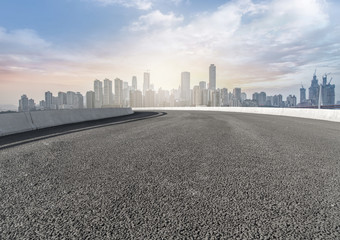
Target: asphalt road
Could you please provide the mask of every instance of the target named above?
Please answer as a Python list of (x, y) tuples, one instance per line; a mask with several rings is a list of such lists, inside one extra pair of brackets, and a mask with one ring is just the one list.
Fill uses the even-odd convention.
[(59, 127), (0, 138), (0, 239), (241, 239), (340, 239), (340, 123), (285, 117), (238, 113), (208, 112), (185, 112), (169, 111), (163, 114), (141, 113), (126, 117)]

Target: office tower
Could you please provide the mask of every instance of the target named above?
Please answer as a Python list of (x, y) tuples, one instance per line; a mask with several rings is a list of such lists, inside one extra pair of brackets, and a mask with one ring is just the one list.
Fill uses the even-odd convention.
[(143, 90), (143, 94), (145, 97), (146, 91), (150, 89), (150, 74), (149, 72), (145, 72), (144, 75)]
[(75, 101), (75, 97), (76, 93), (72, 91), (69, 91), (66, 93), (67, 97), (67, 106), (66, 108), (70, 109), (74, 108)]
[(190, 105), (190, 72), (182, 72), (181, 75), (181, 99), (184, 103), (186, 105)]
[(264, 105), (271, 107), (269, 106), (273, 106), (273, 96), (266, 96), (266, 104)]
[(47, 109), (51, 109), (52, 102), (53, 98), (52, 93), (48, 91), (49, 92), (45, 92), (45, 108)]
[(147, 90), (145, 94), (144, 108), (145, 107), (154, 107), (155, 105), (155, 92), (152, 90)]
[(209, 89), (214, 90), (216, 90), (216, 66), (213, 64), (211, 64), (209, 68)]
[(335, 103), (335, 85), (331, 83), (332, 78), (328, 84), (327, 81), (327, 75), (326, 73), (323, 77), (323, 83), (321, 92), (322, 104), (323, 105), (327, 106), (328, 105), (334, 105)]
[(306, 102), (306, 89), (302, 86), (300, 89), (300, 104)]
[(130, 93), (130, 98), (129, 103), (130, 101), (130, 107), (134, 107), (132, 108), (138, 107), (142, 107), (143, 105), (143, 96), (141, 91), (137, 90), (131, 90)]
[(221, 91), (221, 106), (229, 106), (229, 101), (228, 90), (227, 88), (223, 88)]
[(101, 108), (103, 104), (103, 89), (102, 82), (98, 80), (95, 80), (94, 83), (95, 100), (95, 107), (97, 108)]
[(129, 105), (129, 100), (130, 88), (128, 84), (128, 82), (123, 82), (123, 107), (128, 107)]
[(314, 73), (313, 78), (311, 82), (311, 85), (309, 89), (309, 98), (311, 102), (312, 105), (316, 106), (318, 105), (319, 97), (319, 86), (317, 76), (316, 78), (316, 73)]
[(261, 106), (265, 106), (266, 104), (266, 93), (264, 92), (260, 92), (262, 93), (259, 93), (258, 101), (258, 105)]
[(296, 97), (297, 96), (293, 95), (294, 96), (290, 95), (287, 97), (286, 106), (289, 107), (295, 107), (296, 105)]
[(104, 79), (104, 88), (103, 101), (103, 105), (107, 105), (105, 106), (111, 105), (113, 104), (113, 100), (112, 85), (112, 81), (108, 79)]
[(62, 106), (67, 104), (67, 94), (63, 92), (58, 92), (58, 105), (61, 110)]
[(123, 81), (118, 78), (117, 78), (113, 81), (115, 81), (115, 101), (114, 105), (120, 107), (122, 107), (123, 103)]
[(84, 102), (83, 95), (79, 92), (78, 92), (75, 94), (74, 105), (73, 107), (76, 109), (83, 109), (84, 107)]
[(219, 107), (221, 106), (220, 97), (220, 91), (218, 88), (217, 90), (213, 90), (212, 93), (212, 104), (210, 104), (214, 107)]
[(244, 92), (242, 92), (241, 95), (241, 102), (245, 101), (247, 98), (247, 94)]
[(233, 95), (235, 99), (241, 102), (241, 88), (234, 88), (233, 91)]
[(30, 111), (32, 111), (36, 110), (35, 103), (33, 99), (29, 99), (28, 102), (28, 106)]
[(57, 97), (52, 96), (52, 100), (51, 109), (56, 110), (58, 109), (59, 97), (55, 96)]
[(207, 89), (202, 89), (201, 92), (201, 105), (206, 106), (208, 106), (209, 102), (209, 95), (208, 97), (209, 93), (209, 90)]
[(200, 81), (199, 83), (199, 87), (201, 90), (206, 89), (206, 82), (204, 81)]
[(86, 94), (86, 107), (89, 109), (95, 108), (95, 92), (93, 91), (88, 91)]
[(201, 105), (201, 90), (199, 86), (194, 86), (193, 91), (193, 104), (194, 106), (198, 106)]
[(134, 76), (132, 78), (132, 90), (137, 90), (137, 78), (138, 77)]
[(18, 111), (20, 112), (24, 112), (29, 111), (29, 101), (27, 97), (27, 95), (23, 94), (25, 95), (22, 95), (20, 100), (19, 101), (19, 106)]

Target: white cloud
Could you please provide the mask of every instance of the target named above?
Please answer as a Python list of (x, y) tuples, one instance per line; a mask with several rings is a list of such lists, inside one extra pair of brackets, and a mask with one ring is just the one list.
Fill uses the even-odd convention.
[(152, 8), (152, 0), (92, 0), (94, 1), (104, 5), (108, 5), (117, 4), (121, 5), (125, 7), (133, 7), (142, 10), (148, 10)]
[(153, 30), (161, 28), (165, 28), (168, 29), (172, 27), (177, 25), (183, 21), (183, 16), (175, 16), (174, 13), (170, 12), (171, 13), (165, 14), (161, 13), (158, 9), (154, 11), (149, 13), (150, 14), (140, 16), (138, 20), (138, 21), (132, 23), (129, 29), (133, 31), (149, 30)]

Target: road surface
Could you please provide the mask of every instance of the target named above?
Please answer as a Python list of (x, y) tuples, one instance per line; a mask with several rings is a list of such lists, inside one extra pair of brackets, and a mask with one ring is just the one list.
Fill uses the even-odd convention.
[(340, 123), (297, 118), (238, 113), (168, 111), (164, 113), (139, 113), (126, 117), (58, 127), (0, 138), (0, 239), (186, 239), (271, 239), (275, 238), (290, 239), (340, 239)]

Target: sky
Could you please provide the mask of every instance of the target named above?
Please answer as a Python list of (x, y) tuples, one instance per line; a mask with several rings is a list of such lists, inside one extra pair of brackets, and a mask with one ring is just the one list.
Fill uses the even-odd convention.
[(254, 91), (266, 91), (268, 96), (281, 93), (284, 97), (294, 93), (299, 99), (299, 89), (302, 83), (305, 88), (309, 87), (315, 68), (319, 81), (324, 73), (330, 73), (329, 77), (336, 86), (336, 100), (340, 101), (340, 19), (338, 15), (340, 11), (340, 1), (334, 0), (208, 0), (30, 0), (0, 0), (0, 104), (11, 104), (18, 105), (18, 100), (23, 93), (38, 102), (44, 98), (44, 92), (51, 90), (55, 96), (60, 91), (75, 91), (84, 94), (93, 88), (93, 80), (109, 78), (113, 80), (117, 77), (131, 84), (132, 76), (137, 76), (138, 86), (142, 89), (143, 73), (148, 70), (156, 90), (160, 88), (168, 90), (179, 87), (181, 72), (188, 70), (191, 74), (191, 87), (202, 81), (208, 81), (209, 65), (215, 63), (217, 75), (217, 87), (232, 89), (240, 86), (250, 99)]

